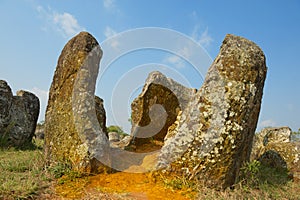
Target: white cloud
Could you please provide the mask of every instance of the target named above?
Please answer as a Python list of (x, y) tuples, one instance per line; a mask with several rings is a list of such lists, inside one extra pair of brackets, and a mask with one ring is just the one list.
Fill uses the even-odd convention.
[(184, 68), (185, 65), (183, 59), (180, 57), (176, 55), (172, 55), (167, 57), (163, 60), (166, 64), (167, 63), (172, 64), (176, 67), (180, 69), (183, 68)]
[(48, 101), (48, 96), (49, 92), (41, 89), (37, 87), (33, 87), (32, 89), (28, 90), (29, 91), (36, 95), (39, 98), (40, 102), (40, 112), (38, 121), (42, 121), (45, 120), (45, 114), (46, 108)]
[(266, 119), (268, 120), (264, 120), (259, 123), (258, 127), (261, 128), (268, 127), (272, 127), (276, 126), (276, 122), (271, 119)]
[(184, 59), (185, 59), (189, 60), (192, 54), (191, 49), (187, 46), (185, 46), (177, 52), (177, 55), (172, 55), (167, 57), (162, 61), (166, 63), (172, 64), (176, 67), (180, 69), (185, 67), (185, 63)]
[(63, 32), (65, 35), (69, 37), (74, 35), (83, 29), (78, 23), (78, 22), (75, 17), (68, 13), (58, 14), (60, 13), (54, 13), (53, 16), (53, 22), (57, 25), (59, 30)]
[(192, 20), (197, 21), (198, 21), (198, 15), (196, 11), (194, 11), (189, 15)]
[(200, 30), (200, 25), (198, 25), (202, 22), (199, 19), (198, 15), (196, 11), (192, 11), (189, 16), (191, 19), (195, 24), (195, 27), (194, 25), (191, 37), (201, 45), (204, 47), (209, 47), (211, 43), (213, 40), (211, 36), (210, 36), (208, 32), (208, 28), (207, 28), (203, 31), (204, 30)]
[(206, 29), (201, 35), (199, 39), (199, 43), (205, 47), (211, 46), (210, 45), (213, 40), (209, 34), (208, 33), (208, 29)]
[(287, 107), (288, 111), (294, 111), (295, 110), (295, 106), (293, 104), (289, 103), (288, 105), (287, 103)]
[(118, 50), (119, 50), (120, 43), (119, 42), (117, 39), (113, 39), (115, 40), (112, 40), (110, 44), (113, 49)]
[(179, 56), (173, 55), (171, 56), (167, 56), (169, 57), (165, 58), (165, 61), (169, 63), (174, 63), (172, 64), (177, 63), (178, 63), (181, 58)]
[(104, 8), (108, 9), (109, 10), (114, 8), (115, 6), (115, 1), (113, 0), (103, 0), (103, 4)]
[(213, 43), (213, 40), (211, 36), (210, 36), (208, 32), (208, 28), (207, 28), (201, 33), (199, 33), (199, 29), (200, 29), (198, 25), (197, 24), (194, 28), (193, 32), (192, 33), (192, 38), (198, 42), (200, 42), (198, 43), (205, 47), (209, 47), (211, 43), (212, 41)]
[(110, 28), (112, 27), (107, 26), (104, 31), (104, 33), (103, 33), (108, 40), (107, 43), (114, 49), (118, 51), (119, 51), (120, 43), (118, 39), (116, 38), (110, 38), (112, 37), (118, 34), (117, 33), (114, 29)]
[(44, 12), (44, 8), (42, 6), (38, 6), (37, 5), (36, 10), (40, 13)]
[(117, 5), (115, 0), (103, 0), (103, 6), (105, 10), (112, 14), (118, 15), (122, 14), (121, 10), (119, 9), (118, 5)]
[(77, 20), (74, 16), (69, 13), (65, 12), (63, 13), (59, 13), (55, 11), (48, 7), (48, 9), (45, 9), (41, 6), (39, 6), (36, 8), (40, 16), (45, 20), (46, 20), (47, 26), (42, 28), (45, 31), (47, 31), (49, 27), (60, 33), (65, 37), (69, 37), (73, 36), (79, 32), (84, 30), (85, 29), (81, 26), (80, 26)]
[(39, 97), (44, 100), (47, 100), (49, 92), (41, 89), (37, 87), (34, 87), (31, 89), (32, 93), (33, 93)]
[(107, 26), (105, 29), (104, 34), (106, 38), (108, 38), (116, 35), (117, 34), (116, 31), (111, 28), (112, 27)]

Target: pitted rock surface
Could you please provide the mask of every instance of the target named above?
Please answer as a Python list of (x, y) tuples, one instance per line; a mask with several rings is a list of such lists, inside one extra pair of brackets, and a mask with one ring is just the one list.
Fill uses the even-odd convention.
[(27, 143), (27, 144), (31, 142), (34, 135), (39, 114), (40, 104), (38, 97), (31, 93), (26, 91), (20, 90), (21, 91), (17, 91), (17, 95), (13, 97), (13, 102), (11, 110), (11, 120), (14, 124), (13, 128), (11, 130), (13, 141), (13, 143), (18, 145), (19, 146), (20, 146)]
[(4, 131), (9, 124), (10, 122), (10, 111), (12, 103), (13, 95), (13, 94), (10, 87), (9, 86), (6, 81), (2, 80), (0, 80), (0, 133), (3, 138), (4, 136)]
[(0, 117), (0, 137), (3, 142), (3, 146), (23, 147), (31, 143), (34, 135), (38, 118), (40, 106), (39, 99), (33, 94), (29, 92), (21, 90), (17, 91), (17, 95), (13, 96), (12, 92), (8, 84), (4, 81), (0, 81), (0, 108), (1, 112)]
[(100, 161), (108, 162), (108, 152), (109, 144), (106, 136), (105, 119), (105, 115), (101, 99), (94, 96), (96, 79), (98, 74), (100, 60), (102, 56), (102, 51), (98, 43), (94, 37), (86, 32), (81, 32), (66, 44), (60, 55), (50, 90), (45, 122), (45, 150), (49, 163), (68, 162), (72, 164), (73, 169), (86, 172), (98, 172), (106, 170)]
[(116, 142), (120, 141), (120, 135), (116, 132), (109, 132), (108, 135), (109, 141), (112, 142)]
[[(258, 160), (264, 164), (272, 167), (281, 168), (287, 168), (292, 175), (294, 179), (300, 179), (300, 146), (299, 142), (292, 142), (291, 139), (292, 130), (288, 127), (277, 127), (275, 128), (266, 128), (262, 130), (257, 134), (255, 136), (253, 144), (253, 148), (251, 154), (251, 160)], [(275, 159), (279, 157), (281, 159)]]
[(103, 99), (99, 98), (101, 97), (95, 96), (95, 107), (97, 119), (99, 123), (101, 128), (107, 137), (108, 137), (108, 135), (106, 125), (106, 114), (103, 103)]
[(291, 142), (291, 140), (292, 130), (288, 127), (269, 127), (271, 128), (266, 128), (262, 129), (259, 133), (255, 134), (253, 141), (253, 145), (251, 153), (251, 160), (255, 160), (259, 158), (265, 151), (266, 146), (270, 143), (287, 143)]
[(265, 57), (261, 49), (254, 43), (244, 38), (232, 35), (227, 35), (223, 42), (219, 54), (209, 69), (203, 85), (189, 103), (186, 109), (177, 117), (176, 126), (167, 134), (172, 136), (167, 139), (160, 152), (158, 167), (165, 167), (168, 172), (184, 174), (190, 179), (196, 178), (206, 181), (208, 186), (219, 187), (225, 188), (234, 184), (240, 169), (242, 163), (249, 160), (253, 138), (260, 110), (263, 88), (267, 70), (265, 62)]
[(141, 94), (132, 102), (131, 107), (132, 113), (131, 117), (133, 126), (132, 124), (131, 136), (133, 137), (136, 144), (140, 145), (144, 143), (149, 142), (149, 138), (157, 140), (163, 141), (167, 133), (168, 128), (174, 123), (178, 114), (181, 110), (185, 109), (192, 96), (196, 94), (196, 90), (194, 89), (187, 88), (171, 79), (166, 77), (161, 72), (155, 71), (150, 73), (146, 81)]

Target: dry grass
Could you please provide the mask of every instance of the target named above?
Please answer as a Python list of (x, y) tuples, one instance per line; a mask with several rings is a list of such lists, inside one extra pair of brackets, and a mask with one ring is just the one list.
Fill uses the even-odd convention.
[(150, 175), (121, 173), (86, 176), (77, 173), (71, 170), (68, 165), (57, 165), (48, 170), (45, 166), (45, 162), (43, 154), (41, 141), (37, 141), (36, 145), (24, 150), (10, 149), (0, 150), (0, 199), (63, 199), (67, 198), (72, 199), (112, 199), (110, 200), (123, 199), (141, 200), (148, 199), (206, 199), (210, 200), (219, 199), (229, 200), (242, 199), (288, 199), (295, 200), (300, 199), (300, 183), (294, 182), (290, 180), (287, 171), (259, 165), (259, 163), (252, 163), (245, 165), (242, 171), (240, 182), (231, 189), (227, 189), (223, 191), (218, 191), (206, 187), (204, 183), (194, 183), (187, 180), (183, 177), (174, 177), (169, 179), (155, 180)]
[(36, 145), (33, 145), (24, 150), (20, 150), (12, 148), (8, 149), (0, 149), (0, 199), (33, 199), (40, 193), (45, 191), (49, 187), (50, 183), (50, 176), (45, 169), (44, 164), (44, 158), (43, 153), (40, 147), (41, 143)]

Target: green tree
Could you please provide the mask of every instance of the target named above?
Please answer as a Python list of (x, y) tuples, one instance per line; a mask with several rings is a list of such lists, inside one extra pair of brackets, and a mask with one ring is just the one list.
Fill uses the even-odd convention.
[(293, 134), (300, 135), (300, 127), (297, 132), (293, 132)]

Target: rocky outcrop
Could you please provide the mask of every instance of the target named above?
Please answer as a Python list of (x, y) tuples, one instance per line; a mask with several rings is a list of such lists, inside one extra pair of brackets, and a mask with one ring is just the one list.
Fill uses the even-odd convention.
[(116, 132), (109, 132), (108, 135), (109, 141), (112, 142), (116, 142), (120, 141), (120, 137), (118, 133)]
[(188, 105), (177, 118), (176, 127), (170, 130), (168, 134), (170, 137), (166, 140), (159, 156), (158, 168), (163, 167), (169, 172), (183, 174), (190, 179), (199, 179), (205, 181), (208, 186), (219, 187), (225, 188), (234, 184), (240, 169), (242, 163), (249, 160), (254, 135), (260, 110), (263, 88), (267, 70), (265, 62), (265, 57), (261, 49), (254, 43), (244, 38), (232, 35), (227, 35), (223, 42), (219, 54), (209, 69), (203, 85), (194, 97), (190, 100)]
[(17, 95), (13, 96), (11, 89), (5, 81), (0, 81), (0, 108), (1, 112), (0, 117), (0, 130), (1, 146), (9, 146), (22, 147), (30, 144), (34, 135), (38, 118), (40, 106), (39, 99), (33, 94), (29, 92), (21, 90), (17, 91)]
[(265, 165), (277, 168), (286, 168), (292, 175), (294, 179), (300, 180), (300, 144), (296, 142), (291, 141), (292, 130), (288, 127), (277, 127), (275, 128), (266, 128), (262, 130), (257, 134), (255, 135), (253, 144), (253, 148), (251, 154), (251, 160), (258, 160)]
[(103, 163), (109, 163), (109, 144), (106, 136), (105, 119), (105, 112), (103, 107), (102, 100), (94, 96), (96, 79), (98, 74), (100, 60), (102, 56), (102, 51), (98, 43), (94, 37), (86, 32), (81, 32), (66, 44), (59, 58), (53, 80), (51, 85), (46, 113), (45, 126), (45, 150), (49, 163), (68, 162), (72, 164), (73, 169), (89, 173), (92, 172), (98, 172), (106, 170)]
[(131, 107), (132, 113), (131, 117), (132, 121), (132, 127), (131, 134), (137, 146), (147, 142), (149, 142), (149, 138), (157, 140), (163, 141), (167, 133), (168, 128), (174, 123), (179, 112), (185, 109), (192, 96), (195, 94), (196, 90), (194, 89), (187, 88), (183, 86), (169, 78), (165, 77), (162, 73), (156, 71), (151, 73), (150, 73), (143, 88), (142, 93), (132, 102)]
[[(115, 136), (117, 135), (109, 135), (111, 136), (110, 139), (110, 147), (115, 148), (123, 149), (123, 150), (130, 145), (131, 140), (132, 142), (132, 137), (128, 135), (121, 139), (119, 137), (117, 140)], [(115, 132), (110, 132), (113, 133)]]
[(253, 145), (251, 153), (251, 160), (255, 160), (259, 158), (266, 150), (266, 146), (270, 143), (275, 143), (279, 144), (283, 143), (287, 143), (291, 142), (291, 140), (292, 130), (288, 127), (278, 127), (274, 128), (266, 128), (262, 129), (259, 133), (255, 134), (253, 141)]

